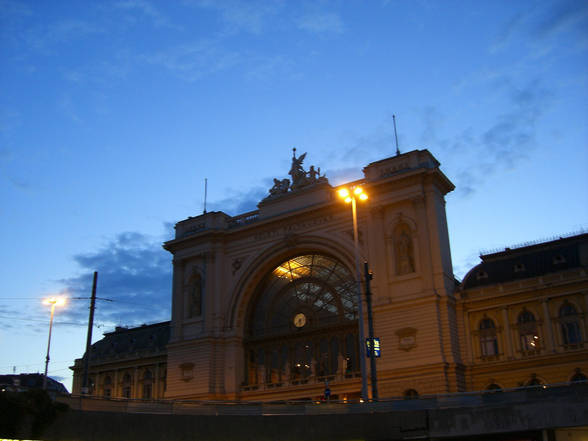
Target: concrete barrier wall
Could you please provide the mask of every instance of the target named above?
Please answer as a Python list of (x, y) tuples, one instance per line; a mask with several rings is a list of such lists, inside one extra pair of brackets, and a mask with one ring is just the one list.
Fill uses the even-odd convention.
[(539, 388), (519, 391), (445, 397), (435, 397), (419, 400), (345, 404), (341, 403), (323, 404), (221, 403), (157, 402), (116, 402), (109, 408), (105, 400), (75, 399), (69, 401), (73, 408), (63, 413), (37, 438), (46, 441), (140, 441), (163, 440), (167, 441), (224, 440), (360, 440), (446, 439), (462, 436), (525, 433), (528, 440), (533, 438), (528, 431), (537, 431), (540, 440), (541, 430), (588, 426), (588, 385), (576, 385), (562, 388)]

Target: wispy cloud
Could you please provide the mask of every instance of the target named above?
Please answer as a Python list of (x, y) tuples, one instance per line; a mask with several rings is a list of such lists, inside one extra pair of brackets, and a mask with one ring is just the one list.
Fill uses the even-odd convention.
[(239, 53), (230, 51), (224, 48), (216, 42), (212, 40), (201, 40), (196, 42), (175, 47), (142, 57), (145, 62), (163, 67), (186, 81), (194, 81), (199, 79), (204, 76), (228, 69), (238, 64), (242, 61), (242, 57)]
[(449, 139), (438, 138), (436, 125), (440, 122), (435, 118), (428, 118), (429, 110), (424, 112), (423, 124), (430, 137), (428, 141), (440, 146), (453, 157), (456, 164), (454, 172), (458, 194), (469, 195), (484, 181), (501, 169), (511, 170), (536, 147), (536, 130), (538, 122), (551, 103), (552, 93), (538, 81), (532, 81), (520, 86), (513, 85), (510, 81), (505, 81), (494, 90), (505, 95), (506, 104), (502, 113), (496, 114), (483, 126), (474, 131), (470, 126)]
[(231, 35), (243, 32), (254, 34), (260, 34), (266, 27), (276, 16), (284, 6), (284, 2), (268, 0), (260, 1), (249, 1), (245, 2), (228, 0), (219, 1), (211, 0), (184, 0), (185, 4), (218, 12), (220, 15), (220, 20), (223, 26), (223, 34), (227, 35)]
[(585, 42), (588, 38), (588, 3), (584, 1), (566, 0), (562, 1), (538, 3), (533, 7), (522, 12), (518, 12), (503, 25), (490, 47), (491, 54), (507, 48), (511, 45), (528, 42), (531, 46), (535, 46), (534, 56), (543, 56), (547, 54), (560, 45), (553, 45), (554, 39), (567, 32), (575, 32), (575, 40), (579, 39)]
[[(82, 269), (80, 275), (60, 280), (66, 290), (73, 297), (89, 297), (91, 291), (93, 271), (99, 271), (98, 280), (97, 297), (110, 300), (99, 301), (97, 306), (96, 321), (111, 326), (116, 324), (133, 325), (166, 320), (170, 320), (171, 290), (171, 256), (161, 246), (162, 240), (136, 232), (126, 232), (118, 235), (99, 250), (75, 255), (74, 259)], [(84, 306), (66, 313), (71, 320), (83, 320), (88, 311)]]
[(304, 16), (299, 19), (297, 23), (299, 29), (313, 33), (342, 33), (344, 30), (344, 25), (342, 20), (339, 15), (332, 12), (316, 12)]
[(563, 32), (569, 31), (573, 29), (578, 29), (586, 38), (588, 26), (588, 2), (582, 1), (569, 0), (563, 1), (555, 2), (553, 6), (547, 10), (534, 29), (536, 36), (545, 38), (552, 37)]
[(150, 2), (143, 0), (125, 0), (114, 3), (114, 7), (118, 9), (140, 14), (150, 20), (156, 28), (165, 28), (180, 29), (182, 28), (174, 24)]
[(270, 177), (262, 180), (265, 185), (254, 187), (246, 191), (241, 191), (233, 189), (226, 189), (225, 193), (229, 196), (220, 200), (211, 202), (208, 206), (210, 212), (217, 210), (226, 212), (232, 215), (237, 215), (257, 209), (257, 204), (269, 194), (269, 189), (273, 186), (273, 181)]
[(90, 35), (106, 32), (104, 29), (91, 22), (79, 19), (67, 19), (53, 23), (40, 28), (34, 28), (27, 32), (25, 38), (30, 47), (40, 50), (50, 50), (55, 45), (80, 39)]

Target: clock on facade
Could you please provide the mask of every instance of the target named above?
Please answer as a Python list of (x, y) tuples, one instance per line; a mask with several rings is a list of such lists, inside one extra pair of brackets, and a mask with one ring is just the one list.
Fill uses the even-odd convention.
[(299, 313), (295, 315), (293, 321), (294, 325), (299, 328), (303, 327), (306, 323), (306, 317), (303, 313)]

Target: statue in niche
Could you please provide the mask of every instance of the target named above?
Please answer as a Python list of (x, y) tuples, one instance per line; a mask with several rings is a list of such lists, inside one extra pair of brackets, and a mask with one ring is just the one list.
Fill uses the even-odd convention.
[(402, 275), (412, 273), (415, 271), (414, 260), (414, 253), (412, 240), (408, 226), (405, 223), (397, 227), (394, 237), (396, 257), (396, 271), (397, 275)]
[(185, 288), (184, 293), (188, 300), (188, 318), (196, 317), (201, 316), (202, 310), (202, 278), (198, 271), (194, 267), (191, 273), (188, 278), (185, 284)]

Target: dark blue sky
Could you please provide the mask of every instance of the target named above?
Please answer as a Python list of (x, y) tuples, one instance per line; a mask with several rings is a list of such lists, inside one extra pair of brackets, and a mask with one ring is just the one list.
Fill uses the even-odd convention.
[[(43, 370), (48, 314), (39, 299), (52, 293), (66, 292), (72, 297), (88, 297), (92, 271), (99, 270), (99, 297), (114, 300), (98, 302), (96, 338), (114, 326), (147, 323), (170, 318), (171, 258), (160, 245), (172, 236), (174, 222), (202, 212), (204, 178), (208, 178), (209, 208), (235, 214), (255, 208), (275, 179), (287, 177), (292, 146), (298, 148), (336, 184), (359, 177), (362, 166), (395, 153), (392, 115), (397, 114), (400, 149), (429, 148), (458, 189), (446, 199), (455, 272), (459, 277), (476, 262), (479, 251), (562, 234), (588, 226), (587, 170), (588, 142), (588, 3), (581, 1), (312, 1), (233, 1), (185, 0), (173, 2), (134, 0), (48, 2), (0, 0), (0, 82), (0, 219), (2, 233), (0, 315), (0, 372), (34, 372)], [(73, 300), (57, 314), (50, 374), (68, 377), (68, 366), (84, 351), (87, 301)]]

